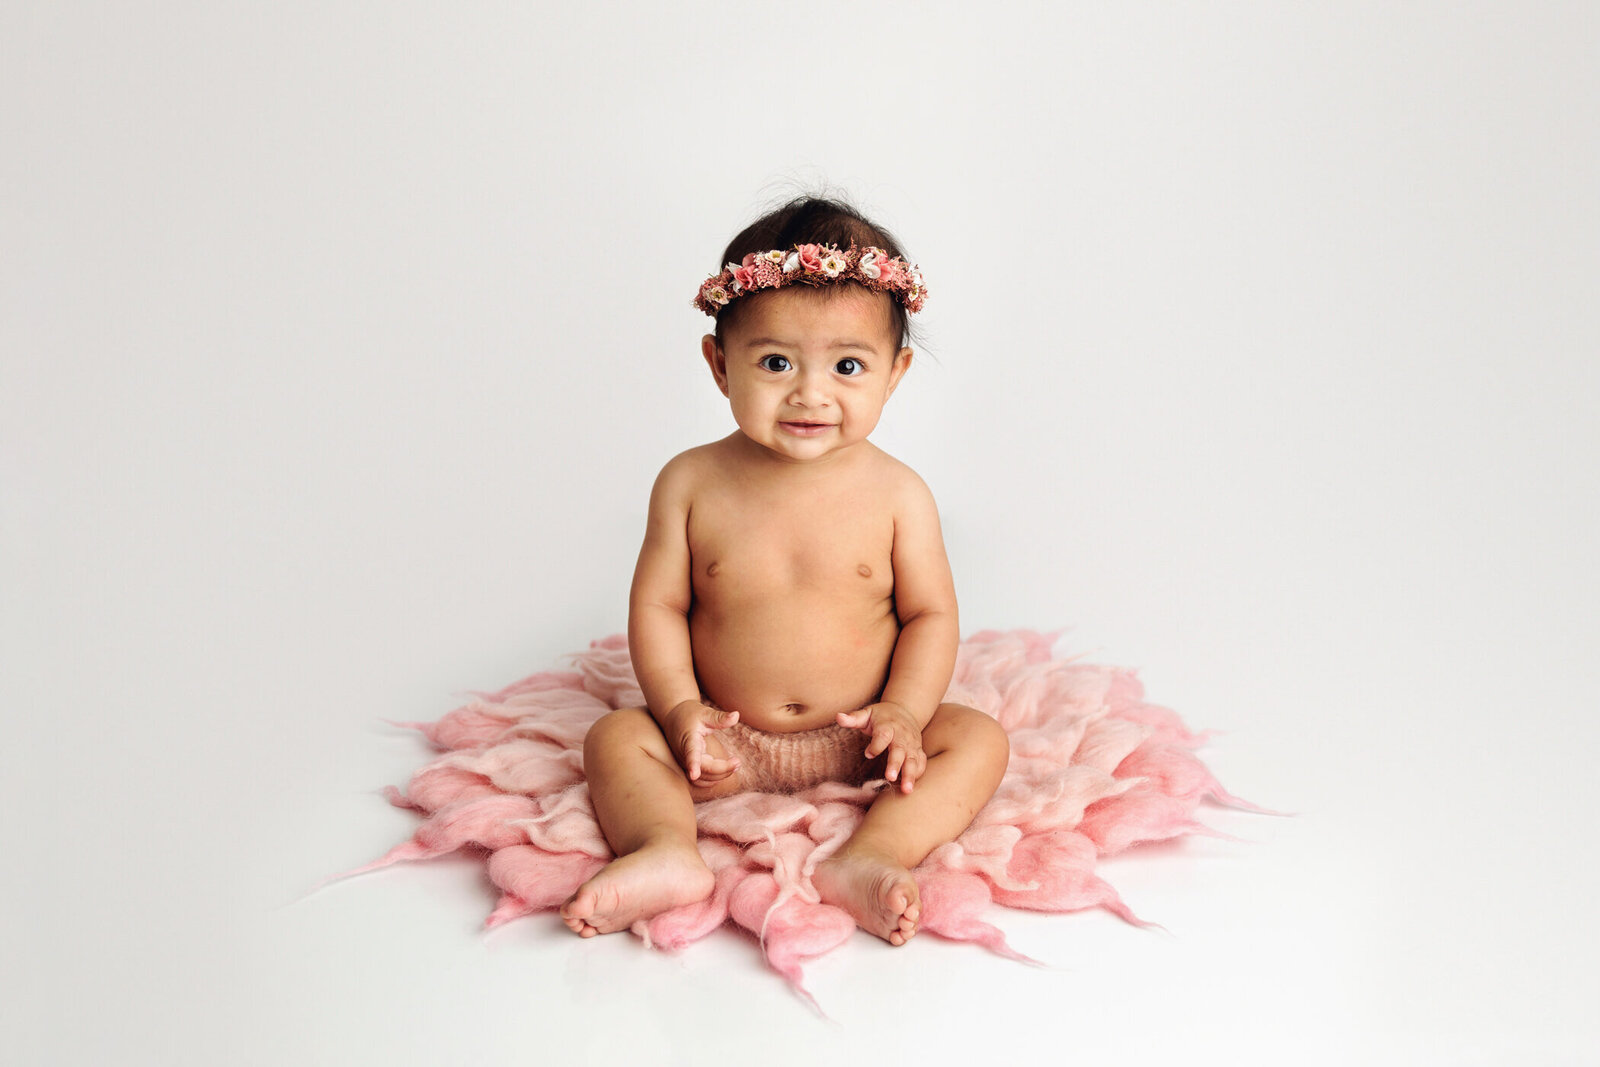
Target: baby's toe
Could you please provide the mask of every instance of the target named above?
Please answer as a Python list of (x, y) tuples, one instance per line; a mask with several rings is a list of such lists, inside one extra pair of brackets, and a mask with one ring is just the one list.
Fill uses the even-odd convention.
[(559, 912), (564, 923), (574, 932), (583, 937), (594, 937), (599, 931), (590, 920), (594, 918), (596, 903), (595, 893), (589, 886), (585, 885), (562, 905)]
[(903, 945), (915, 935), (920, 914), (920, 903), (916, 896), (914, 883), (908, 885), (903, 882), (896, 886), (890, 895), (890, 913), (892, 924), (889, 939), (894, 945)]
[(920, 916), (920, 903), (914, 878), (907, 873), (897, 883), (891, 895), (891, 907), (894, 913), (902, 917), (907, 917), (914, 921)]

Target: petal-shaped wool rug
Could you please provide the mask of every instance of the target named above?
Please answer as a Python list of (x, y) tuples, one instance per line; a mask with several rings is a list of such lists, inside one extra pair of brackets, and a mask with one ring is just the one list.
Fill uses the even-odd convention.
[[(1094, 870), (1097, 859), (1139, 843), (1210, 831), (1193, 818), (1197, 807), (1207, 799), (1261, 811), (1229, 795), (1193, 753), (1202, 741), (1172, 711), (1143, 702), (1143, 687), (1131, 670), (1052, 658), (1053, 634), (983, 632), (963, 641), (947, 697), (995, 715), (1011, 739), (1010, 763), (998, 791), (959, 839), (934, 851), (915, 871), (923, 907), (918, 931), (986, 947), (1021, 960), (982, 914), (991, 903), (1054, 913), (1100, 906), (1132, 923), (1141, 923)], [(416, 772), (405, 792), (389, 788), (388, 799), (425, 816), (411, 840), (350, 874), (467, 849), (482, 855), (502, 896), (487, 926), (557, 907), (612, 857), (592, 812), (582, 766), (583, 738), (592, 723), (613, 708), (643, 705), (623, 636), (612, 636), (573, 657), (576, 670), (539, 672), (496, 693), (484, 694), (433, 723), (410, 723), (443, 752)], [(859, 786), (824, 784), (794, 795), (749, 793), (703, 803), (698, 808), (700, 851), (717, 878), (706, 901), (670, 910), (632, 928), (650, 946), (679, 949), (731, 921), (759, 937), (769, 964), (803, 994), (801, 964), (842, 944), (856, 929), (846, 912), (821, 902), (809, 879), (816, 864), (849, 837), (884, 781)]]

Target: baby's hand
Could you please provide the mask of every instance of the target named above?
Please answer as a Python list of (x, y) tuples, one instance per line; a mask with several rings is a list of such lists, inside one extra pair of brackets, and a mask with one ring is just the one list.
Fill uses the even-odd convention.
[(853, 713), (840, 713), (836, 719), (840, 725), (860, 730), (871, 737), (863, 755), (870, 759), (887, 750), (885, 776), (891, 783), (898, 780), (903, 793), (909, 793), (926, 769), (928, 759), (923, 749), (921, 727), (909, 711), (897, 704), (884, 702), (871, 705)]
[(681, 702), (669, 712), (662, 723), (663, 733), (675, 757), (691, 781), (712, 784), (726, 780), (740, 769), (738, 759), (713, 756), (708, 752), (705, 740), (710, 731), (724, 729), (736, 723), (740, 713), (722, 711), (695, 700)]

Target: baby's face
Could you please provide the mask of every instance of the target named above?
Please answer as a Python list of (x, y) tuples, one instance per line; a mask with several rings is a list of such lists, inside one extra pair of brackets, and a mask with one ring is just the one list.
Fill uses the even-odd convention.
[(750, 303), (725, 333), (725, 344), (719, 347), (711, 334), (703, 338), (703, 352), (743, 434), (782, 460), (801, 463), (821, 461), (865, 440), (875, 427), (884, 405), (910, 364), (913, 350), (898, 347), (898, 338), (890, 336), (889, 296), (850, 286), (827, 289), (787, 288), (745, 297)]

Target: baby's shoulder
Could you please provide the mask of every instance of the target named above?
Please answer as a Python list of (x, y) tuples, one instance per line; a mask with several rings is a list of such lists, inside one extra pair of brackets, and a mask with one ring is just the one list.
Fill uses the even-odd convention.
[(874, 473), (874, 477), (889, 488), (914, 493), (926, 493), (929, 484), (922, 481), (922, 476), (910, 468), (910, 464), (895, 458), (874, 445)]
[(659, 500), (687, 503), (715, 478), (723, 463), (718, 454), (719, 441), (686, 450), (670, 459), (657, 475), (652, 495)]
[(932, 494), (926, 483), (916, 471), (907, 464), (879, 449), (874, 449), (872, 478), (878, 484), (886, 499), (900, 503), (920, 504), (932, 501)]
[(706, 446), (701, 446), (678, 454), (669, 460), (661, 469), (656, 478), (655, 489), (658, 493), (665, 491), (675, 495), (692, 491), (693, 485), (699, 480), (707, 466), (706, 458), (703, 454)]

